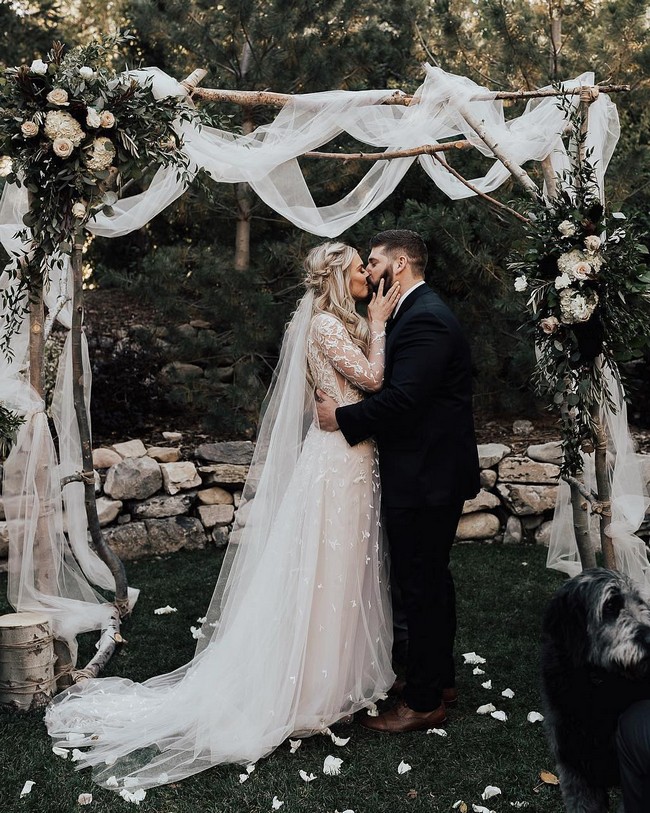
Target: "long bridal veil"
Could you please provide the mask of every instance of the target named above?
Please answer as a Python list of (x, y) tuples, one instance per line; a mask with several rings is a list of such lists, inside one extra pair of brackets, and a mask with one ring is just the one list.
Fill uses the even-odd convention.
[(137, 684), (122, 678), (95, 679), (71, 688), (55, 699), (45, 715), (49, 732), (61, 747), (88, 748), (78, 765), (92, 765), (96, 782), (126, 792), (172, 782), (222, 762), (251, 763), (270, 752), (294, 732), (314, 732), (369, 704), (389, 687), (394, 677), (390, 665), (390, 611), (382, 562), (373, 450), (351, 451), (339, 433), (322, 432), (312, 424), (312, 396), (306, 385), (306, 349), (314, 296), (309, 292), (302, 300), (285, 333), (280, 359), (265, 405), (255, 453), (226, 557), (192, 662), (174, 671)]

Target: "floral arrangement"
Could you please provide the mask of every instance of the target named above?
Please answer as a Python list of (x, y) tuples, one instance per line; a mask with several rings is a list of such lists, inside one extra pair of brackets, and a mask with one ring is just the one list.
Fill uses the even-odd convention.
[(537, 392), (549, 398), (551, 407), (559, 411), (564, 457), (562, 474), (575, 475), (583, 469), (581, 451), (592, 451), (595, 439), (594, 410), (610, 397), (603, 375), (603, 366), (607, 365), (616, 377), (620, 379), (619, 363), (639, 356), (650, 339), (648, 250), (621, 212), (606, 214), (597, 194), (593, 167), (585, 160), (572, 175), (558, 179), (559, 195), (549, 206), (542, 200), (528, 213), (529, 221), (521, 250), (511, 255), (509, 267), (515, 274), (514, 289), (526, 297), (526, 307), (530, 317), (527, 325), (534, 337), (537, 356), (534, 381)]
[(69, 51), (60, 43), (55, 43), (45, 60), (36, 59), (29, 64), (6, 69), (0, 83), (0, 174), (7, 183), (24, 184), (30, 194), (30, 209), (23, 222), (31, 231), (33, 252), (27, 268), (15, 271), (26, 287), (42, 280), (48, 263), (58, 254), (72, 253), (72, 236), (100, 209), (110, 215), (124, 188), (159, 166), (174, 166), (189, 179), (188, 162), (174, 124), (177, 120), (193, 120), (198, 113), (180, 97), (154, 98), (150, 84), (141, 84), (126, 73), (117, 73), (109, 66), (116, 48), (133, 38), (126, 32)]

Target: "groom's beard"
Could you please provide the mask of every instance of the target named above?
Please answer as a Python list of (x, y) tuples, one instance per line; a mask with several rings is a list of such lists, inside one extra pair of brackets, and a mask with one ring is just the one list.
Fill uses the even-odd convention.
[(392, 266), (386, 269), (380, 278), (376, 283), (371, 283), (371, 285), (373, 292), (378, 292), (379, 283), (382, 279), (384, 282), (384, 296), (392, 286), (394, 282), (394, 277), (393, 270)]

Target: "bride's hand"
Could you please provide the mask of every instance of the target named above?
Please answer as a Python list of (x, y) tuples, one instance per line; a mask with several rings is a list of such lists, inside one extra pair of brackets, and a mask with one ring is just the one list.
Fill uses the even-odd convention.
[(377, 324), (383, 327), (395, 308), (400, 296), (400, 287), (399, 282), (395, 282), (384, 296), (384, 281), (382, 278), (379, 283), (377, 291), (373, 293), (372, 297), (368, 305), (368, 319), (371, 324)]

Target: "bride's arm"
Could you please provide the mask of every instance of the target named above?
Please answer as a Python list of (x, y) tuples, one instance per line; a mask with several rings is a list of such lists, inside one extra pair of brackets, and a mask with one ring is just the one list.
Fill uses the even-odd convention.
[(317, 342), (332, 365), (338, 372), (358, 387), (366, 391), (375, 392), (381, 388), (383, 382), (384, 366), (385, 334), (384, 324), (379, 322), (371, 323), (371, 339), (367, 358), (358, 346), (354, 344), (348, 332), (340, 320), (329, 314), (319, 314), (312, 322), (312, 337)]

